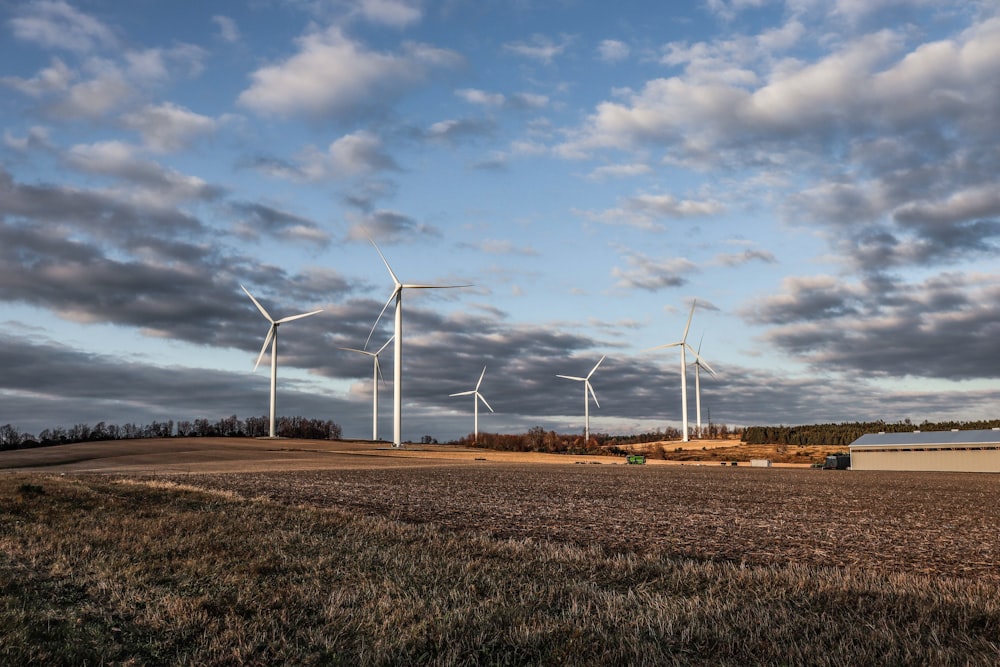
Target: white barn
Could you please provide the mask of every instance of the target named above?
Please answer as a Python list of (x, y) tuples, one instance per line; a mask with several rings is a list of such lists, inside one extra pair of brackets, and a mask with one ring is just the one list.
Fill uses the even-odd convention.
[(951, 431), (867, 434), (850, 443), (851, 465), (852, 470), (943, 471), (972, 472), (1000, 472), (1000, 429), (985, 430), (955, 430)]

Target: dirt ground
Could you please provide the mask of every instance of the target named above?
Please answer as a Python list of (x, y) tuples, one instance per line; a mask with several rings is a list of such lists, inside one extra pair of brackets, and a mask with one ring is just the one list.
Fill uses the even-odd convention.
[(645, 466), (626, 466), (621, 457), (510, 453), (442, 446), (409, 446), (399, 451), (383, 443), (326, 441), (201, 438), (104, 442), (0, 452), (0, 472), (98, 473), (182, 483), (290, 503), (336, 508), (411, 522), (432, 522), (453, 530), (483, 532), (499, 538), (541, 539), (597, 546), (615, 552), (658, 552), (696, 558), (729, 560), (751, 564), (797, 563), (871, 569), (882, 572), (977, 578), (1000, 584), (1000, 475), (961, 473), (913, 473), (810, 470), (808, 466), (787, 464), (773, 468), (733, 467), (712, 462), (651, 462)]
[(344, 509), (411, 522), (430, 522), (460, 531), (472, 530), (503, 538), (540, 539), (600, 546), (613, 552), (655, 552), (700, 559), (727, 560), (753, 564), (800, 564), (872, 569), (890, 576), (895, 573), (980, 578), (1000, 582), (1000, 474), (864, 472), (709, 466), (615, 466), (579, 465), (549, 466), (485, 461), (475, 465), (425, 468), (401, 468), (175, 476), (175, 481), (288, 503)]

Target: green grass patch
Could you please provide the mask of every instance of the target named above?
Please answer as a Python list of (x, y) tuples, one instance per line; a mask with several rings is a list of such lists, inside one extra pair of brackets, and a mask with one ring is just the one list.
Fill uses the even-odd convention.
[(884, 664), (986, 665), (1000, 663), (1000, 593), (992, 582), (880, 574), (859, 570), (797, 566), (754, 566), (626, 553), (530, 539), (496, 539), (484, 533), (445, 530), (432, 524), (413, 525), (339, 510), (287, 505), (170, 485), (116, 482), (108, 479), (15, 475), (0, 477), (0, 664), (234, 665), (239, 664), (693, 664), (697, 665), (802, 664), (817, 665)]

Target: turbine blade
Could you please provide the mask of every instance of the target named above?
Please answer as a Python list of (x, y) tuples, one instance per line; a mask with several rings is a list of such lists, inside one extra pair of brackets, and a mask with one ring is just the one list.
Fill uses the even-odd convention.
[(241, 284), (240, 286), (253, 302), (259, 310), (269, 322), (274, 323), (273, 319), (266, 310), (252, 294)]
[(274, 323), (278, 324), (285, 323), (317, 314), (324, 311), (323, 309), (319, 309), (313, 311), (283, 318)]
[(474, 389), (469, 391), (461, 392), (457, 393), (449, 394), (449, 396), (460, 396), (471, 395), (476, 393)]
[(267, 350), (267, 347), (271, 341), (275, 333), (276, 325), (272, 324), (266, 336), (262, 347), (259, 355), (253, 368), (253, 371), (256, 371), (263, 357)]
[(697, 354), (700, 354), (700, 352), (702, 345), (704, 337), (704, 333), (703, 333), (699, 340), (699, 342), (697, 350)]
[(682, 338), (682, 342), (686, 342), (686, 340), (689, 330), (693, 316), (697, 301), (695, 298), (692, 302), (691, 311), (690, 309), (689, 317), (686, 324)]
[(673, 343), (661, 345), (645, 349), (640, 352), (647, 352), (652, 351), (674, 347), (680, 346), (686, 344), (682, 341), (678, 341)]
[(402, 284), (401, 287), (405, 289), (444, 289), (459, 288), (472, 287), (472, 284), (452, 285), (442, 285), (420, 284)]
[(578, 381), (586, 381), (586, 378), (573, 376), (559, 375), (555, 376), (557, 377)]
[(476, 392), (476, 395), (480, 401), (481, 399), (482, 401), (491, 412), (495, 412), (490, 405), (486, 400), (480, 393)]
[(689, 347), (690, 351), (694, 354), (696, 359), (695, 363), (709, 371), (715, 377), (717, 374), (711, 366), (695, 351)]
[(401, 288), (398, 285), (393, 291), (376, 320), (369, 334), (364, 347), (366, 348), (373, 334), (386, 310), (389, 306), (391, 302), (395, 299)]
[(354, 348), (342, 347), (336, 348), (345, 351), (350, 351), (360, 353), (369, 356), (374, 357), (376, 354), (369, 351)]
[(381, 252), (374, 240), (369, 237), (369, 240), (372, 244), (376, 250), (386, 267), (397, 289), (402, 285), (395, 274), (384, 256)]
[(475, 388), (477, 392), (478, 391), (486, 371), (486, 366), (484, 366), (484, 368), (479, 379)]
[(589, 379), (594, 373), (600, 365), (605, 359), (606, 355), (601, 358), (586, 377)]
[(589, 381), (586, 381), (586, 389), (589, 390), (591, 396), (592, 396), (595, 403), (598, 407), (600, 407), (599, 403), (593, 388)]
[(389, 338), (379, 349), (378, 351), (374, 353), (376, 356), (380, 354), (384, 351), (387, 346), (393, 341), (395, 336), (393, 335), (389, 337)]
[(372, 355), (374, 359), (374, 363), (375, 369), (378, 375), (380, 383), (384, 385), (385, 383), (384, 377), (381, 370), (381, 365), (377, 354)]

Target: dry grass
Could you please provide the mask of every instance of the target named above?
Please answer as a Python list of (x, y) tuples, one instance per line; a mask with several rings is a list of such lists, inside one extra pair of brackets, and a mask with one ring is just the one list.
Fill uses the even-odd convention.
[[(304, 485), (310, 495), (280, 503), (196, 490), (203, 478), (122, 484), (108, 478), (11, 475), (0, 477), (0, 664), (175, 664), (179, 665), (294, 664), (798, 664), (821, 665), (878, 664), (991, 665), (1000, 661), (1000, 593), (995, 581), (974, 576), (959, 578), (785, 562), (766, 565), (683, 558), (665, 548), (633, 550), (579, 544), (558, 534), (546, 539), (394, 520), (314, 498), (351, 478), (347, 471), (342, 478)], [(519, 494), (534, 495), (536, 507), (566, 499), (548, 497), (540, 476), (523, 480)], [(568, 466), (554, 472), (602, 475), (626, 467)], [(458, 486), (451, 493), (481, 506), (495, 485), (487, 484), (478, 496)], [(701, 474), (695, 469), (652, 468), (634, 472)], [(575, 507), (563, 508), (563, 523), (579, 520)], [(352, 492), (378, 487), (370, 479)], [(279, 480), (295, 487), (297, 474)], [(592, 488), (578, 488), (582, 499)]]

